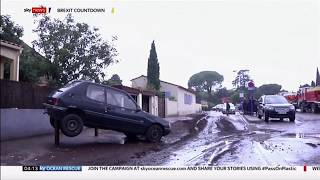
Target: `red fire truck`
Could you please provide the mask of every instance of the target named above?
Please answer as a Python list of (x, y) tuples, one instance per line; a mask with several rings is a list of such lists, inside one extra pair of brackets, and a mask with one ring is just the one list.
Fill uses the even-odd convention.
[(298, 106), (298, 97), (296, 92), (285, 92), (283, 93), (278, 93), (281, 95), (285, 97), (288, 101), (290, 103), (294, 105), (296, 109), (300, 108)]
[(317, 87), (306, 87), (300, 88), (298, 92), (297, 93), (297, 104), (301, 111), (301, 112), (305, 112), (310, 111), (314, 113), (319, 112), (320, 112), (320, 86), (315, 86)]

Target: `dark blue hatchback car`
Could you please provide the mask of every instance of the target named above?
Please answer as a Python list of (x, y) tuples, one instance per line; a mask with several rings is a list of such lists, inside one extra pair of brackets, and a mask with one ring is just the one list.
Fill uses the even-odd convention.
[(146, 137), (146, 139), (152, 142), (157, 142), (161, 140), (161, 137), (170, 133), (170, 123), (159, 117), (150, 114), (141, 110), (132, 97), (124, 91), (111, 87), (86, 81), (73, 81), (63, 87), (53, 92), (49, 95), (46, 103), (44, 103), (49, 116), (51, 125), (54, 126), (54, 121), (58, 120), (62, 133), (69, 137), (73, 137), (80, 134), (84, 126), (95, 128), (115, 130), (125, 133), (128, 138), (133, 138), (138, 135), (142, 135)]

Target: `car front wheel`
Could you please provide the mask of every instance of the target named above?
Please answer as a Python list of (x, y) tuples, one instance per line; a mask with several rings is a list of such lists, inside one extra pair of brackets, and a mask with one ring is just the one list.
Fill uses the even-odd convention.
[(295, 120), (295, 116), (291, 116), (293, 117), (289, 117), (290, 122), (294, 122)]
[(148, 141), (153, 142), (160, 142), (161, 139), (163, 135), (163, 131), (162, 127), (156, 124), (152, 125), (148, 128), (148, 129), (145, 135)]
[(83, 128), (83, 121), (81, 117), (79, 115), (75, 114), (67, 114), (61, 121), (61, 130), (63, 134), (69, 137), (74, 137), (80, 134)]
[(257, 112), (257, 116), (260, 120), (262, 117), (259, 112)]

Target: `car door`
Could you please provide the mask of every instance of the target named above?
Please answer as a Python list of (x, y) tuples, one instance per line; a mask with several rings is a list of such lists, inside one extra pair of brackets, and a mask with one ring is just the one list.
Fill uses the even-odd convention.
[(112, 118), (113, 128), (113, 129), (118, 130), (124, 132), (136, 133), (140, 133), (143, 132), (144, 128), (144, 123), (145, 117), (142, 116), (137, 109), (137, 106), (133, 99), (127, 94), (121, 91), (111, 88), (107, 88), (106, 90), (107, 98), (105, 110), (106, 115)]
[(83, 100), (84, 100), (83, 104), (82, 105), (84, 112), (85, 110), (87, 122), (86, 120), (87, 125), (92, 126), (99, 126), (99, 124), (105, 120), (105, 114), (104, 116), (105, 110), (105, 102), (106, 97), (105, 88), (106, 87), (98, 85), (89, 83), (86, 87)]

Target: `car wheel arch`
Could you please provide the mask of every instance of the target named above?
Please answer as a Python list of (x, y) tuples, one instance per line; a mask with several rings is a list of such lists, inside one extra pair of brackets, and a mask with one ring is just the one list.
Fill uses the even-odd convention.
[(66, 110), (66, 114), (64, 115), (72, 114), (76, 114), (80, 116), (84, 121), (85, 119), (85, 112), (83, 110), (76, 108), (69, 108)]
[(151, 123), (146, 129), (144, 133), (146, 133), (151, 126), (156, 125), (160, 126), (163, 132), (165, 131), (165, 130), (164, 126), (159, 123), (155, 122), (153, 123)]

